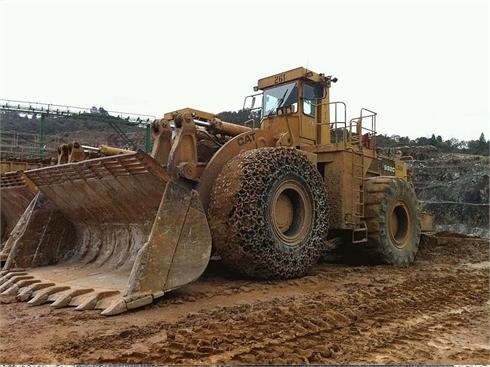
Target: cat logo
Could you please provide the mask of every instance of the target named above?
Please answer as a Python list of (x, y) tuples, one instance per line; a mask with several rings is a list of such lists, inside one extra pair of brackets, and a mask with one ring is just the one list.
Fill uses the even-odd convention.
[(252, 134), (247, 134), (243, 136), (239, 136), (237, 139), (237, 144), (240, 146), (250, 143), (255, 141), (255, 133), (250, 133)]

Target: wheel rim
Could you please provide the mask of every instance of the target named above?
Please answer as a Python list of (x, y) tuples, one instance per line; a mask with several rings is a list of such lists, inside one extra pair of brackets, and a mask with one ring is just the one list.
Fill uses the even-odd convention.
[(310, 230), (312, 222), (312, 207), (308, 194), (303, 185), (293, 180), (288, 180), (281, 183), (276, 189), (273, 195), (271, 209), (272, 227), (275, 234), (283, 243), (289, 246), (295, 246), (301, 242), (308, 234)]
[(409, 236), (410, 230), (410, 218), (407, 206), (402, 202), (397, 202), (392, 208), (389, 219), (389, 227), (390, 237), (394, 245), (399, 248), (403, 248), (407, 244)]

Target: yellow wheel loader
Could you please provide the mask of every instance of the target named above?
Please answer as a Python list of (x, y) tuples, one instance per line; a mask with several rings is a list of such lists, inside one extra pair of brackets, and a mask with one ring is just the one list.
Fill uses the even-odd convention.
[(347, 120), (345, 103), (330, 101), (330, 87), (337, 79), (301, 67), (259, 80), (256, 90), (261, 92), (250, 99), (262, 98), (260, 127), (254, 128), (224, 122), (212, 114), (188, 108), (167, 114), (152, 124), (154, 142), (152, 155), (138, 152), (59, 165), (25, 172), (27, 179), (39, 188), (39, 192), (24, 215), (21, 234), (13, 244), (0, 281), (0, 291), (33, 305), (51, 302), (52, 307), (75, 306), (77, 310), (102, 309), (103, 315), (113, 315), (148, 304), (165, 293), (198, 279), (207, 266), (213, 247), (226, 267), (245, 276), (263, 279), (283, 279), (302, 276), (316, 263), (332, 237), (342, 236), (357, 246), (367, 248), (384, 262), (399, 265), (409, 265), (415, 258), (420, 236), (420, 221), (416, 198), (403, 162), (380, 156), (376, 150), (376, 113), (363, 108), (359, 117)]

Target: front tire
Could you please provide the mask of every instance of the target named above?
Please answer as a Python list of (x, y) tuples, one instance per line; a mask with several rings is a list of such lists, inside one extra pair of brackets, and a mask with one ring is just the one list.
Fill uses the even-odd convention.
[(368, 179), (365, 183), (366, 204), (365, 211), (369, 243), (378, 259), (385, 263), (402, 266), (407, 266), (413, 262), (417, 253), (421, 234), (419, 212), (417, 208), (417, 200), (413, 188), (404, 179), (393, 177), (377, 177)]
[(218, 177), (212, 191), (209, 212), (209, 221), (215, 248), (225, 264), (230, 268), (250, 277), (265, 279), (286, 279), (304, 275), (314, 263), (318, 261), (326, 241), (328, 226), (328, 213), (327, 198), (324, 183), (318, 171), (301, 152), (290, 148), (260, 148), (242, 153), (228, 162)]

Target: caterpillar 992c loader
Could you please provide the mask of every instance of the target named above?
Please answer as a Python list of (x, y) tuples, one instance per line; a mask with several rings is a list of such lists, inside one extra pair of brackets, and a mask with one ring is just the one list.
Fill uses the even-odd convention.
[(148, 304), (168, 291), (198, 279), (207, 266), (213, 245), (225, 266), (248, 277), (267, 279), (302, 277), (319, 258), (329, 237), (348, 234), (351, 242), (370, 249), (385, 262), (400, 265), (411, 264), (417, 251), (420, 234), (419, 215), (414, 191), (406, 180), (406, 170), (403, 162), (382, 157), (376, 153), (375, 113), (363, 108), (359, 117), (347, 121), (345, 103), (330, 101), (330, 86), (337, 79), (302, 68), (298, 68), (259, 80), (257, 90), (262, 90), (262, 118), (258, 129), (223, 122), (211, 114), (189, 108), (168, 114), (153, 123), (154, 144), (151, 156), (138, 152), (27, 171), (25, 176), (40, 189), (30, 209), (24, 215), (24, 226), (9, 255), (1, 281), (0, 290), (32, 305), (51, 302), (53, 307), (75, 306), (79, 309), (103, 309), (102, 314), (111, 315)]

